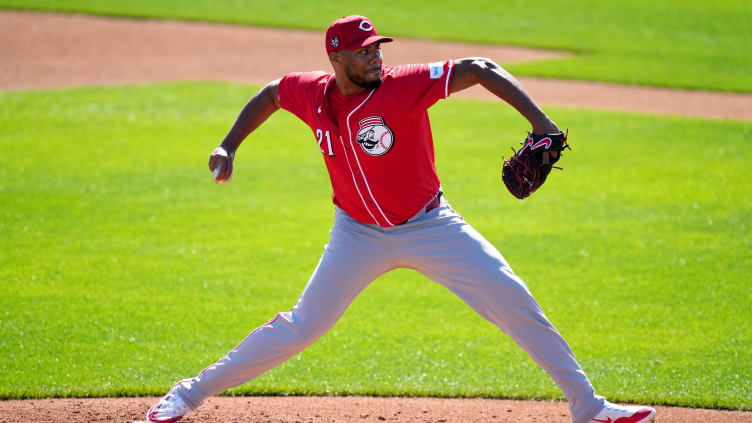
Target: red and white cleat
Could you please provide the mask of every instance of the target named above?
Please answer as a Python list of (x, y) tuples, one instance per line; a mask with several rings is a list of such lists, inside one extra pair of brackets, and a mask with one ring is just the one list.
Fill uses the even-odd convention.
[(606, 401), (604, 407), (590, 422), (593, 423), (641, 423), (654, 422), (656, 411), (652, 407), (638, 406), (622, 406)]
[(174, 423), (180, 421), (189, 410), (190, 412), (190, 408), (179, 395), (175, 392), (179, 384), (176, 384), (160, 401), (150, 408), (146, 417), (146, 422), (151, 423)]

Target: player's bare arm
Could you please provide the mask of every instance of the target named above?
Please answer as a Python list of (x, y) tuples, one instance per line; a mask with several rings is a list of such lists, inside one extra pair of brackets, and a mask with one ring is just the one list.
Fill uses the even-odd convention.
[(556, 133), (560, 131), (556, 124), (552, 122), (536, 103), (517, 79), (491, 59), (479, 57), (471, 57), (456, 60), (449, 88), (450, 92), (455, 93), (480, 83), (486, 89), (511, 105), (531, 123), (533, 133), (539, 134)]
[(212, 151), (209, 162), (209, 168), (212, 172), (219, 166), (219, 170), (215, 177), (215, 183), (228, 183), (232, 175), (235, 151), (247, 136), (260, 126), (270, 115), (280, 108), (278, 96), (279, 79), (270, 82), (250, 99), (241, 111), (235, 122), (219, 146)]

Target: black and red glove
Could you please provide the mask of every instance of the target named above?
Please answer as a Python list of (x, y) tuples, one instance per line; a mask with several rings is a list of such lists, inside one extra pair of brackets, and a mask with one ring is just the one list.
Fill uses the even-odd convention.
[(561, 158), (562, 152), (566, 147), (571, 149), (567, 143), (567, 134), (561, 132), (554, 134), (537, 134), (529, 133), (520, 150), (515, 152), (514, 156), (504, 162), (502, 170), (502, 180), (510, 193), (520, 200), (529, 196), (534, 192), (544, 183), (554, 164)]

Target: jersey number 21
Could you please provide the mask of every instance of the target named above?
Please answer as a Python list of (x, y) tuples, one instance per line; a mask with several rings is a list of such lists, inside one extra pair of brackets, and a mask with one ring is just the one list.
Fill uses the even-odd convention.
[[(328, 130), (324, 132), (320, 129), (317, 129), (316, 132), (317, 141), (322, 153), (327, 154), (330, 156), (334, 156), (334, 152), (333, 152), (330, 134)], [(322, 143), (325, 136), (328, 152), (326, 152), (322, 146)]]

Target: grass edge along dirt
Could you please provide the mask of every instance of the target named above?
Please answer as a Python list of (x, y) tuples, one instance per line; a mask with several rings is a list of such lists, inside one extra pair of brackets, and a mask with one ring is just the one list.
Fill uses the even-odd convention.
[(88, 0), (0, 0), (0, 7), (97, 14), (138, 18), (194, 20), (274, 27), (307, 29), (322, 32), (335, 19), (345, 14), (360, 13), (373, 19), (380, 33), (403, 37), (513, 45), (571, 51), (573, 56), (559, 60), (505, 65), (509, 70), (519, 75), (612, 82), (639, 85), (737, 92), (752, 92), (752, 74), (745, 71), (752, 67), (752, 57), (746, 51), (752, 40), (752, 13), (743, 0), (731, 0), (721, 3), (705, 0), (651, 2), (646, 0), (624, 0), (604, 2), (594, 0), (478, 2), (472, 7), (448, 0), (406, 4), (391, 0), (384, 2), (351, 2), (345, 10), (338, 2), (309, 3), (287, 0), (272, 2), (253, 1), (240, 4), (231, 0), (190, 2), (126, 0), (114, 3)]

